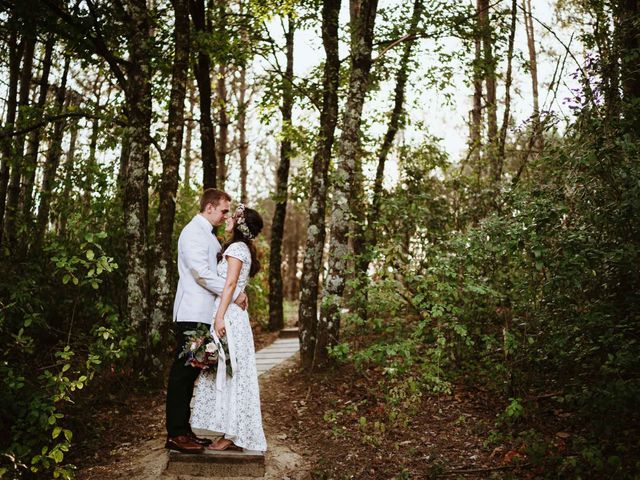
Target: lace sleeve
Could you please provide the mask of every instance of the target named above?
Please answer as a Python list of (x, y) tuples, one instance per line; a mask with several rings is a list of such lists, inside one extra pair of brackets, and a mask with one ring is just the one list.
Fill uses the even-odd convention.
[(233, 257), (238, 259), (245, 264), (249, 264), (251, 260), (250, 252), (247, 246), (242, 242), (237, 242), (232, 244), (225, 250), (223, 255)]

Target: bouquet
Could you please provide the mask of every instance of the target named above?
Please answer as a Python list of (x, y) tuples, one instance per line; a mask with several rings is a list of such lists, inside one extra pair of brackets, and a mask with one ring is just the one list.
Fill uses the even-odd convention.
[(222, 353), (225, 359), (226, 373), (232, 377), (232, 370), (228, 343), (225, 337), (218, 339), (214, 338), (211, 333), (209, 327), (200, 325), (197, 329), (185, 332), (187, 340), (179, 357), (186, 358), (185, 366), (187, 365), (205, 370), (217, 371), (219, 358)]

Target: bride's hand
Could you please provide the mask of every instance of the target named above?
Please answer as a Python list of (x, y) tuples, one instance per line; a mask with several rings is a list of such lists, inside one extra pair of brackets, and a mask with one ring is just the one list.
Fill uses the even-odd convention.
[(221, 338), (225, 336), (226, 334), (226, 330), (225, 326), (224, 319), (217, 317), (216, 318), (214, 324), (214, 329), (218, 337)]

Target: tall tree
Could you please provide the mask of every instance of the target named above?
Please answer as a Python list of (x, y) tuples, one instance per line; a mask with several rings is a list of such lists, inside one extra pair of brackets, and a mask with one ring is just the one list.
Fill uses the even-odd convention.
[(274, 331), (284, 328), (282, 270), (282, 246), (288, 197), (288, 183), (292, 149), (291, 135), (292, 121), (292, 113), (294, 101), (293, 82), (294, 36), (295, 28), (294, 17), (290, 14), (288, 18), (288, 28), (285, 33), (286, 43), (286, 53), (287, 63), (282, 82), (282, 139), (280, 147), (280, 160), (276, 174), (275, 207), (271, 229), (269, 275), (269, 330)]
[(478, 0), (478, 14), (480, 34), (482, 40), (483, 56), (482, 62), (486, 92), (487, 134), (488, 155), (490, 159), (493, 177), (496, 169), (495, 152), (495, 147), (498, 141), (498, 131), (496, 93), (496, 68), (493, 50), (493, 37), (489, 11), (491, 6), (489, 0)]
[[(17, 108), (18, 82), (20, 70), (20, 57), (21, 49), (17, 40), (17, 19), (12, 15), (10, 26), (10, 32), (8, 41), (9, 59), (9, 83), (7, 91), (7, 103), (6, 118), (4, 124), (4, 130), (8, 132), (12, 131), (15, 126)], [(1, 145), (2, 163), (0, 167), (0, 246), (4, 237), (5, 210), (7, 191), (10, 173), (10, 167), (13, 157), (13, 137), (7, 134), (2, 140)]]
[[(19, 204), (20, 184), (23, 168), (23, 154), (25, 139), (25, 134), (18, 134), (15, 140), (11, 171), (7, 193), (5, 227), (8, 243), (11, 244), (15, 242), (17, 233), (18, 209)], [(35, 32), (27, 28), (23, 42), (23, 53), (22, 64), (20, 70), (20, 81), (18, 105), (18, 111), (17, 126), (23, 126), (29, 116), (28, 108), (31, 89), (31, 85), (33, 73), (33, 62), (35, 50), (36, 39)]]
[(638, 26), (640, 22), (640, 0), (621, 0), (614, 3), (618, 26), (620, 42), (620, 67), (623, 98), (623, 110), (628, 123), (630, 132), (637, 134), (640, 127), (640, 70), (638, 66), (640, 62), (640, 30)]
[(474, 37), (473, 87), (474, 87), (473, 100), (471, 115), (470, 136), (471, 162), (477, 173), (480, 177), (482, 168), (480, 159), (482, 147), (482, 106), (483, 84), (482, 43), (480, 33), (482, 24), (479, 12), (482, 0), (476, 0), (476, 25), (477, 33)]
[(218, 127), (217, 156), (218, 187), (224, 191), (227, 175), (227, 156), (229, 140), (229, 116), (227, 110), (228, 106), (227, 103), (228, 99), (227, 88), (227, 68), (223, 60), (219, 67), (217, 85)]
[(329, 167), (338, 115), (338, 92), (340, 67), (338, 34), (339, 30), (339, 15), (341, 0), (322, 0), (322, 40), (326, 58), (323, 71), (323, 97), (320, 118), (320, 128), (318, 142), (313, 159), (310, 184), (309, 205), (309, 219), (300, 290), (299, 313), (299, 331), (302, 368), (308, 369), (312, 367), (317, 335), (319, 277), (322, 266), (323, 254), (326, 233), (325, 218)]
[[(51, 202), (51, 198), (57, 171), (59, 165), (62, 152), (62, 143), (66, 121), (63, 119), (59, 119), (54, 124), (53, 132), (51, 136), (43, 170), (42, 182), (40, 190), (40, 201), (38, 209), (36, 227), (36, 232), (34, 244), (37, 248), (41, 245), (48, 225)], [(55, 103), (55, 110), (58, 115), (64, 110), (65, 102), (67, 95), (67, 83), (70, 65), (70, 58), (68, 54), (65, 58), (63, 70), (60, 82), (56, 92)]]
[(329, 270), (324, 286), (314, 356), (313, 369), (323, 369), (330, 363), (329, 348), (337, 343), (339, 338), (341, 304), (349, 262), (349, 228), (352, 218), (351, 202), (358, 188), (357, 183), (361, 174), (358, 170), (359, 140), (362, 111), (369, 83), (374, 27), (377, 10), (377, 0), (350, 0), (351, 42), (351, 64), (348, 95), (343, 118), (342, 133), (339, 146), (335, 176), (331, 220), (331, 236), (328, 263)]
[(368, 210), (366, 225), (361, 235), (354, 235), (353, 244), (356, 261), (355, 274), (358, 278), (358, 291), (355, 304), (362, 319), (367, 317), (367, 295), (368, 271), (371, 260), (371, 255), (377, 241), (376, 224), (379, 215), (386, 161), (399, 129), (403, 128), (405, 121), (404, 114), (405, 94), (412, 54), (419, 23), (424, 10), (423, 0), (415, 0), (413, 6), (406, 35), (410, 39), (404, 42), (395, 80), (394, 99), (394, 104), (383, 140), (377, 156), (377, 166), (374, 182), (372, 203), (370, 207), (362, 210)]
[(151, 140), (152, 96), (151, 82), (153, 77), (154, 48), (151, 15), (146, 0), (129, 0), (129, 24), (127, 76), (125, 93), (128, 119), (127, 135), (129, 144), (128, 155), (125, 159), (124, 209), (127, 279), (127, 318), (133, 328), (146, 334), (149, 311), (149, 278), (147, 262), (147, 242), (149, 165)]
[(201, 153), (203, 176), (203, 189), (217, 186), (216, 146), (211, 107), (211, 59), (207, 39), (212, 33), (212, 26), (205, 7), (205, 0), (189, 0), (190, 11), (196, 35), (197, 59), (194, 65), (194, 72), (199, 94)]
[(539, 94), (538, 69), (537, 64), (537, 55), (535, 41), (535, 33), (531, 0), (523, 0), (522, 7), (527, 40), (527, 44), (529, 57), (529, 69), (531, 78), (533, 107), (532, 120), (532, 125), (536, 148), (539, 150), (542, 148), (543, 139), (542, 135), (540, 121)]
[(514, 49), (514, 45), (516, 29), (517, 9), (517, 0), (512, 0), (511, 15), (511, 21), (507, 54), (507, 67), (505, 83), (505, 106), (503, 116), (503, 120), (500, 131), (498, 142), (498, 148), (496, 156), (496, 165), (493, 172), (494, 176), (493, 180), (496, 184), (501, 178), (505, 157), (506, 135), (510, 116), (511, 98), (512, 70), (512, 64)]
[(247, 141), (246, 132), (247, 111), (249, 102), (247, 95), (247, 85), (246, 81), (247, 69), (244, 63), (240, 66), (240, 73), (238, 89), (238, 118), (237, 122), (238, 134), (238, 143), (240, 166), (240, 201), (245, 204), (248, 198), (247, 191), (247, 179), (248, 171), (247, 164), (249, 145)]
[(195, 89), (191, 81), (190, 83), (189, 81), (188, 90), (189, 117), (186, 122), (186, 128), (184, 144), (184, 167), (183, 182), (185, 186), (189, 187), (191, 182), (192, 160), (193, 162), (192, 153), (193, 123), (195, 100)]
[(179, 179), (179, 166), (182, 148), (184, 125), (184, 114), (190, 49), (188, 0), (172, 0), (174, 15), (174, 52), (166, 145), (161, 154), (163, 167), (160, 187), (159, 218), (156, 226), (155, 253), (152, 279), (153, 283), (152, 287), (153, 303), (151, 315), (151, 326), (148, 335), (153, 349), (154, 343), (158, 343), (164, 330), (162, 327), (170, 324), (173, 295), (172, 275), (173, 255), (171, 244), (176, 206), (175, 201)]
[[(26, 222), (29, 221), (31, 216), (33, 189), (35, 178), (42, 129), (36, 128), (30, 135), (28, 141), (26, 151), (21, 194), (22, 206), (22, 214)], [(49, 76), (51, 68), (55, 38), (53, 34), (49, 34), (44, 46), (44, 52), (42, 62), (42, 70), (40, 78), (38, 99), (35, 105), (34, 119), (37, 121), (42, 119), (43, 114), (49, 88)]]

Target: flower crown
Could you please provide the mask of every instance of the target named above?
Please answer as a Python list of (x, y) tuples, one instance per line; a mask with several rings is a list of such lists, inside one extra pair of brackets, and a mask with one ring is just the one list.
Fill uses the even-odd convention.
[(254, 237), (247, 224), (246, 224), (244, 212), (245, 212), (245, 205), (241, 203), (237, 207), (234, 215), (236, 219), (236, 226), (241, 233), (242, 233), (245, 238), (249, 239), (253, 239)]

